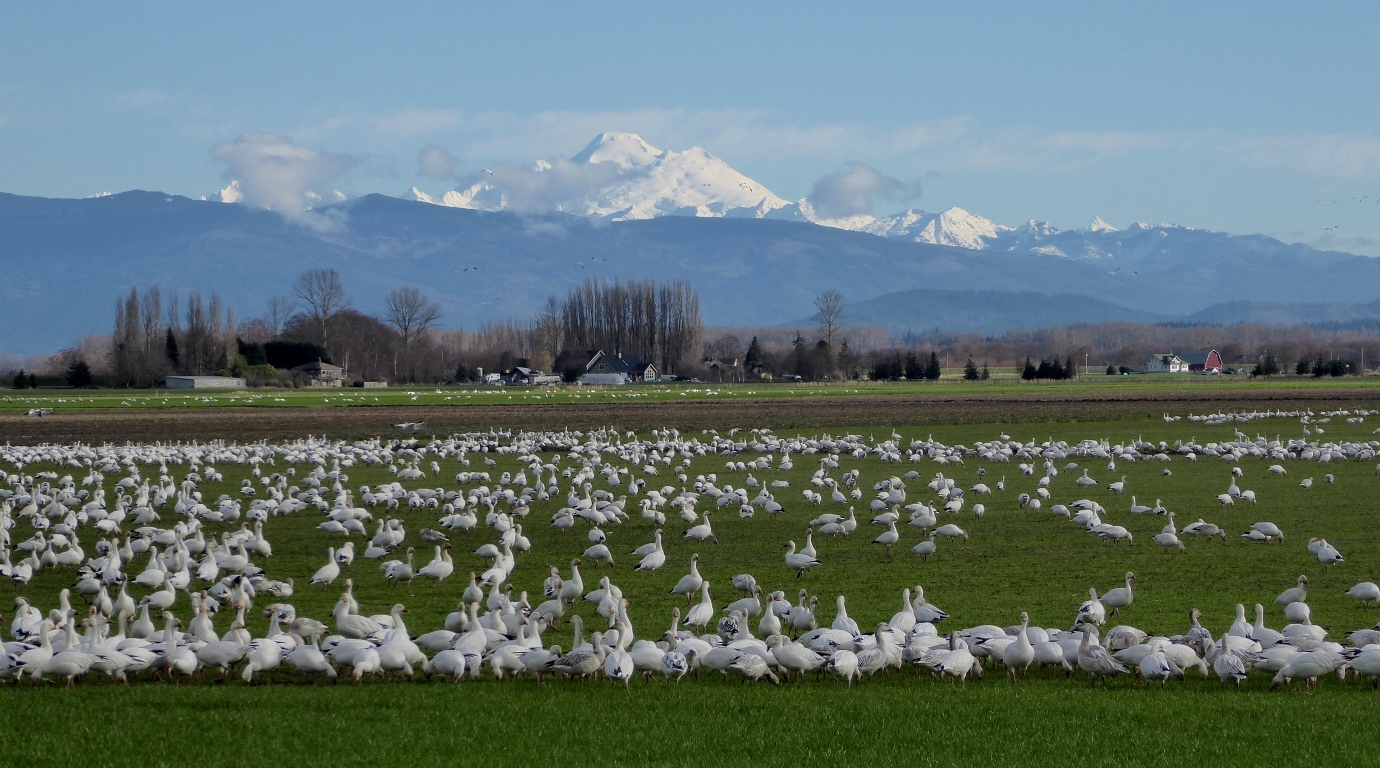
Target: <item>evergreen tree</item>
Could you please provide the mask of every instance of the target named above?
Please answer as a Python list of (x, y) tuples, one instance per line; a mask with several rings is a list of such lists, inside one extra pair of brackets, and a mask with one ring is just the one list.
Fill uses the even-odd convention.
[(73, 360), (68, 367), (66, 374), (66, 381), (69, 386), (76, 388), (84, 388), (91, 387), (94, 383), (94, 377), (89, 367), (86, 362), (79, 360)]
[(761, 367), (763, 363), (762, 352), (759, 342), (758, 337), (754, 335), (746, 351), (744, 358), (744, 365), (747, 370), (753, 371)]
[(1027, 357), (1023, 367), (1020, 372), (1021, 378), (1028, 381), (1036, 378), (1038, 372), (1036, 368), (1032, 363), (1029, 357)]
[(974, 362), (970, 356), (965, 363), (963, 378), (970, 381), (977, 380), (980, 378), (980, 374)]
[(25, 371), (21, 369), (14, 377), (12, 385), (14, 389), (23, 389), (27, 387), (27, 380)]
[(1108, 376), (1117, 375), (1118, 372), (1115, 366), (1109, 364), (1105, 372)]
[(1306, 375), (1311, 372), (1312, 367), (1308, 361), (1304, 359), (1300, 359), (1297, 363), (1295, 369), (1295, 374), (1301, 376)]
[(909, 351), (906, 356), (903, 374), (907, 380), (916, 381), (923, 379), (926, 375), (926, 371), (921, 365), (914, 351)]
[(925, 373), (925, 377), (930, 380), (938, 380), (941, 376), (942, 371), (936, 351), (931, 351), (929, 361)]
[(1064, 375), (1063, 378), (1068, 379), (1074, 379), (1077, 375), (1077, 369), (1073, 362), (1071, 355), (1067, 357), (1063, 370)]
[(38, 384), (36, 375), (30, 372), (28, 379), (29, 388), (36, 389), (38, 388)]
[(981, 380), (985, 381), (989, 380), (991, 375), (989, 367), (987, 363), (985, 362), (980, 375)]
[(180, 369), (180, 355), (176, 335), (170, 326), (166, 331), (165, 338), (165, 356), (171, 368), (175, 371)]

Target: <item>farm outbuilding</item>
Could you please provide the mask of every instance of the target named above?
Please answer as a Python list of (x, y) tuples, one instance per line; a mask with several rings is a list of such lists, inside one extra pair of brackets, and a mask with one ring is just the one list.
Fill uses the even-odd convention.
[(1225, 368), (1220, 355), (1215, 349), (1205, 349), (1203, 350), (1191, 350), (1178, 353), (1178, 357), (1182, 359), (1190, 372), (1215, 372), (1219, 373)]
[(246, 387), (246, 379), (237, 377), (177, 375), (165, 377), (165, 388), (170, 389), (238, 389)]

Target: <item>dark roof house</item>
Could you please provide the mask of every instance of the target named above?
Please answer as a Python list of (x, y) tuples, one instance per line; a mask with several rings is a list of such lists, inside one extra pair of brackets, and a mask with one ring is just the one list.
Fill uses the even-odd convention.
[(626, 356), (620, 353), (612, 355), (606, 354), (601, 350), (597, 350), (592, 353), (585, 367), (587, 373), (598, 374), (624, 374), (632, 381), (654, 381), (658, 379), (658, 372), (655, 366), (630, 355)]
[(1222, 371), (1225, 366), (1219, 353), (1213, 349), (1206, 349), (1202, 350), (1190, 350), (1177, 353), (1179, 357), (1186, 363), (1190, 372)]

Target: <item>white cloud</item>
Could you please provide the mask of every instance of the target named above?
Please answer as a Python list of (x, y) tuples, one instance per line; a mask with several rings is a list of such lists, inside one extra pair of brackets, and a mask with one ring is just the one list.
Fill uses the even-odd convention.
[(455, 178), (458, 163), (458, 159), (443, 147), (436, 145), (429, 145), (419, 150), (417, 165), (417, 173), (422, 176), (433, 179), (442, 180), (450, 180)]
[(818, 214), (827, 219), (834, 219), (870, 213), (877, 199), (908, 200), (918, 198), (921, 192), (919, 184), (905, 182), (884, 175), (862, 163), (854, 161), (847, 164), (847, 170), (826, 175), (815, 182), (807, 198), (810, 204)]
[(1380, 137), (1371, 134), (1353, 133), (1349, 134), (1312, 134), (1289, 136), (1253, 136), (1233, 143), (1227, 150), (1244, 164), (1255, 167), (1280, 168), (1318, 176), (1350, 178), (1371, 177), (1380, 172)]
[(373, 120), (373, 128), (379, 133), (396, 136), (411, 137), (433, 134), (453, 128), (461, 124), (463, 119), (461, 111), (450, 109), (410, 109), (378, 117)]
[(311, 210), (312, 200), (329, 199), (331, 184), (360, 162), (347, 155), (319, 152), (296, 144), (288, 137), (276, 133), (252, 132), (243, 134), (232, 142), (217, 144), (212, 151), (213, 157), (225, 166), (227, 180), (237, 180), (243, 203), (272, 210), (287, 218), (320, 232), (336, 231), (343, 226), (343, 214), (335, 210), (324, 213)]

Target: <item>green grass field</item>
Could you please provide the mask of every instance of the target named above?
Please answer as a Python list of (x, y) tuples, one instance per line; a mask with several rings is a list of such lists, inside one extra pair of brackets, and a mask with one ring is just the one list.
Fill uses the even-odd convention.
[(150, 390), (0, 390), (0, 413), (23, 413), (33, 409), (52, 409), (58, 412), (129, 411), (229, 407), (308, 407), (431, 406), (479, 404), (607, 402), (632, 401), (673, 402), (733, 398), (796, 398), (810, 396), (1017, 394), (1034, 392), (1143, 394), (1228, 391), (1245, 395), (1263, 389), (1343, 389), (1377, 383), (1375, 376), (1316, 379), (1309, 377), (1274, 377), (1256, 380), (1239, 376), (1208, 377), (1193, 375), (1116, 376), (1092, 375), (1073, 381), (1022, 382), (1013, 375), (998, 375), (986, 382), (963, 382), (960, 369), (952, 369), (938, 382), (831, 382), (734, 384), (677, 382), (609, 387), (572, 387), (398, 386), (385, 389), (344, 389)]
[[(964, 690), (918, 678), (909, 670), (847, 690), (828, 679), (770, 687), (705, 680), (634, 682), (632, 690), (564, 681), (495, 683), (486, 670), (481, 682), (304, 686), (283, 675), (269, 686), (135, 683), (128, 689), (94, 678), (73, 690), (0, 685), (0, 732), (30, 745), (23, 764), (65, 764), (87, 756), (101, 763), (184, 764), (200, 754), (217, 764), (402, 758), (421, 765), (545, 759), (568, 765), (601, 762), (797, 764), (809, 758), (901, 758), (926, 764), (1044, 759), (1144, 763), (1212, 760), (1232, 764), (1307, 755), (1309, 760), (1365, 757), (1375, 748), (1368, 731), (1351, 728), (1380, 714), (1380, 696), (1363, 683), (1325, 679), (1314, 696), (1298, 690), (1267, 693), (1268, 676), (1257, 672), (1240, 694), (1197, 679), (1150, 691), (1125, 678), (1093, 690), (1086, 677), (1034, 679), (1014, 688), (996, 670)], [(807, 522), (821, 511), (847, 512), (847, 506), (805, 504), (800, 495), (817, 463), (800, 455), (792, 472), (753, 472), (760, 481), (785, 479), (791, 487), (776, 494), (788, 511), (779, 518), (711, 515), (720, 543), (696, 545), (679, 537), (686, 526), (668, 509), (665, 570), (635, 574), (630, 550), (651, 540), (654, 526), (630, 505), (631, 521), (608, 530), (615, 569), (583, 568), (587, 591), (605, 574), (624, 589), (639, 637), (656, 637), (669, 626), (671, 608), (685, 601), (667, 594), (697, 551), (717, 607), (738, 598), (726, 581), (738, 572), (753, 572), (765, 590), (806, 588), (821, 599), (820, 624), (832, 622), (834, 596), (846, 595), (849, 612), (866, 632), (901, 608), (901, 589), (917, 584), (952, 617), (940, 630), (985, 623), (1012, 625), (1024, 609), (1037, 625), (1068, 628), (1089, 587), (1112, 589), (1128, 569), (1138, 575), (1136, 602), (1117, 620), (1160, 635), (1187, 630), (1189, 609), (1200, 608), (1215, 636), (1231, 624), (1235, 604), (1265, 603), (1270, 627), (1286, 623), (1272, 598), (1307, 573), (1314, 619), (1337, 638), (1380, 619), (1343, 594), (1355, 581), (1380, 579), (1376, 462), (1288, 463), (1286, 478), (1266, 473), (1267, 460), (1243, 459), (1240, 486), (1259, 493), (1259, 504), (1222, 507), (1214, 498), (1228, 486), (1231, 465), (1216, 460), (1123, 463), (1111, 473), (1104, 460), (1076, 459), (1103, 484), (1082, 490), (1060, 460), (1051, 504), (1092, 497), (1136, 537), (1130, 544), (1100, 540), (1050, 513), (1019, 510), (1014, 497), (1036, 487), (1013, 463), (893, 464), (843, 457), (833, 476), (860, 469), (859, 530), (849, 539), (816, 539), (822, 565), (797, 581), (781, 559), (786, 539), (803, 543)], [(954, 520), (972, 535), (968, 543), (945, 542), (927, 563), (908, 553), (922, 534), (907, 525), (892, 559), (869, 543), (883, 528), (866, 524), (873, 483), (915, 469), (921, 478), (907, 482), (909, 501), (933, 499), (923, 484), (940, 471), (969, 488), (985, 466), (988, 485), (1005, 475), (1006, 493), (968, 499), (988, 507), (980, 520), (966, 510)], [(1134, 419), (1077, 425), (1009, 424), (899, 430), (905, 447), (914, 437), (970, 446), (1006, 431), (1016, 440), (1211, 441), (1232, 440), (1235, 431), (1288, 439), (1302, 434), (1296, 418), (1219, 426)], [(472, 533), (452, 533), (457, 574), (445, 583), (393, 587), (361, 556), (347, 571), (366, 615), (404, 602), (413, 635), (439, 627), (481, 561), (470, 552), (495, 537), (483, 526)], [(339, 591), (305, 585), (335, 539), (314, 530), (321, 518), (310, 512), (271, 520), (266, 531), (276, 554), (260, 563), (274, 579), (295, 578), (298, 613), (326, 620)], [(548, 524), (568, 488), (556, 499), (533, 507), (524, 527), (533, 551), (519, 555), (513, 583), (537, 604), (548, 565), (567, 566), (588, 544), (585, 524), (564, 535)], [(1187, 539), (1187, 554), (1165, 554), (1150, 540), (1166, 519), (1127, 513), (1133, 493), (1143, 505), (1161, 499), (1183, 525), (1202, 516), (1230, 532), (1227, 543)], [(472, 455), (470, 468), (441, 458), (442, 473), (404, 486), (456, 488), (456, 471), (486, 469), (494, 478), (519, 466), (511, 455), (497, 455), (491, 468)], [(109, 735), (150, 723), (185, 738), (163, 738), (149, 752), (109, 749)], [(73, 573), (44, 571), (22, 593), (46, 610)], [(416, 535), (440, 516), (434, 510), (400, 510), (420, 567), (432, 556)], [(1334, 418), (1322, 440), (1371, 441), (1380, 417), (1355, 426)], [(741, 487), (747, 474), (725, 470), (725, 456), (695, 458), (690, 471)], [(1346, 563), (1325, 571), (1303, 545), (1311, 536), (1325, 537), (1346, 555)], [(1237, 536), (1258, 520), (1276, 521), (1288, 536), (1284, 544), (1253, 544)], [(249, 467), (223, 464), (224, 483), (202, 484), (205, 499), (237, 494)], [(392, 480), (385, 468), (356, 466), (345, 484), (355, 489)], [(250, 734), (228, 753), (220, 736), (192, 736), (209, 725), (218, 733)], [(568, 648), (571, 629), (564, 623), (543, 636)], [(668, 466), (648, 486), (681, 486)], [(576, 608), (592, 629), (602, 625), (589, 602)], [(1118, 497), (1104, 487), (1124, 473), (1130, 490)], [(350, 392), (298, 394), (323, 403)], [(78, 470), (29, 464), (24, 474), (50, 469), (82, 476)], [(0, 605), (8, 606), (17, 588), (0, 584)], [(13, 531), (16, 542), (31, 535), (26, 522)], [(249, 627), (260, 635), (267, 623), (256, 614)], [(866, 428), (859, 434), (885, 440), (884, 430)], [(1311, 491), (1297, 485), (1304, 476), (1316, 479)], [(176, 611), (189, 619), (185, 596)]]

